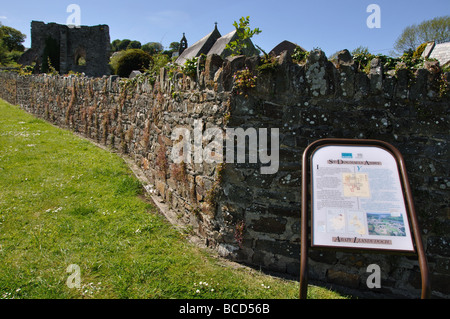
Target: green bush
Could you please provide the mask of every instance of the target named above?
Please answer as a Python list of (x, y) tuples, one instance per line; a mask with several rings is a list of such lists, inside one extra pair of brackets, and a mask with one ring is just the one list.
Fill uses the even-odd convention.
[(426, 47), (428, 43), (423, 43), (417, 47), (413, 54), (413, 57), (416, 58), (420, 58)]
[(115, 73), (121, 77), (128, 77), (133, 70), (138, 70), (143, 72), (151, 66), (153, 62), (153, 58), (147, 53), (140, 49), (129, 49), (120, 58), (117, 63), (117, 68)]
[(126, 53), (125, 49), (124, 51), (119, 51), (115, 52), (111, 55), (109, 64), (111, 69), (112, 74), (117, 74), (118, 62)]

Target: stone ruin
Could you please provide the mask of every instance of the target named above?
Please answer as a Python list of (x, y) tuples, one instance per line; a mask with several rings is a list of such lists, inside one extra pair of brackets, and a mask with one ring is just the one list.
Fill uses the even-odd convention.
[(31, 48), (25, 52), (19, 61), (20, 64), (29, 65), (36, 63), (34, 69), (34, 73), (39, 73), (43, 72), (43, 67), (46, 63), (47, 58), (50, 58), (52, 66), (61, 74), (65, 74), (70, 71), (82, 73), (88, 76), (97, 77), (110, 74), (109, 60), (110, 56), (110, 40), (109, 29), (108, 25), (89, 26), (71, 27), (54, 23), (45, 24), (44, 22), (36, 21), (31, 21)]

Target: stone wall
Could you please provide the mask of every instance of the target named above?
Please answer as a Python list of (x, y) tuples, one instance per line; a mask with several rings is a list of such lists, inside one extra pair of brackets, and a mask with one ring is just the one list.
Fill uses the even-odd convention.
[[(23, 77), (2, 73), (1, 78), (0, 96), (34, 114), (132, 156), (151, 182), (154, 192), (178, 214), (179, 221), (225, 257), (260, 268), (295, 275), (299, 274), (301, 187), (301, 158), (304, 149), (315, 140), (328, 137), (380, 139), (396, 146), (405, 158), (430, 269), (434, 297), (450, 297), (450, 264), (449, 153), (449, 95), (448, 74), (442, 76), (431, 64), (413, 74), (405, 69), (398, 70), (395, 75), (385, 74), (378, 60), (373, 60), (369, 74), (358, 71), (347, 50), (339, 53), (336, 61), (330, 62), (320, 50), (312, 51), (305, 64), (295, 64), (287, 54), (282, 54), (272, 68), (256, 71), (262, 60), (258, 57), (237, 57), (225, 60), (213, 55), (207, 58), (204, 69), (198, 70), (196, 80), (179, 73), (171, 75), (164, 69), (153, 84), (147, 79), (126, 82), (114, 77), (94, 78), (32, 76)], [(171, 155), (173, 130), (182, 126), (191, 130), (201, 121), (203, 133), (209, 127), (230, 128), (278, 128), (280, 134), (279, 169), (276, 174), (260, 174), (261, 164), (173, 163)], [(420, 296), (420, 273), (416, 256), (312, 250), (310, 254), (310, 278), (368, 292), (366, 266), (375, 263), (381, 266), (383, 288), (376, 290), (384, 295)], [(257, 85), (245, 95), (237, 95), (233, 75), (246, 67), (257, 75)]]

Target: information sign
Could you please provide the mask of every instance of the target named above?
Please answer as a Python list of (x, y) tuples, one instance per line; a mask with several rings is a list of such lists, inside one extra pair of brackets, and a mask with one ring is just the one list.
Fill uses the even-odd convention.
[(312, 154), (311, 159), (312, 201), (312, 246), (325, 246), (347, 248), (392, 250), (413, 252), (414, 248), (409, 223), (397, 162), (394, 156), (387, 150), (377, 146), (345, 145), (330, 145), (317, 148)]

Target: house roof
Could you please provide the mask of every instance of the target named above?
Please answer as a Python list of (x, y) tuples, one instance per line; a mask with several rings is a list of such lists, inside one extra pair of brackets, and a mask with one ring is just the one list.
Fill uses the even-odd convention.
[(200, 56), (202, 53), (207, 54), (213, 46), (218, 38), (222, 37), (216, 26), (214, 30), (210, 33), (192, 45), (185, 49), (175, 62), (176, 63), (182, 65), (189, 59)]
[[(183, 52), (177, 59), (175, 63), (182, 65), (189, 59), (200, 56), (202, 54), (209, 55), (216, 54), (224, 58), (231, 55), (230, 49), (226, 49), (227, 44), (236, 39), (238, 35), (236, 29), (227, 34), (223, 36), (221, 36), (216, 24), (214, 31), (204, 37), (183, 51)], [(245, 48), (243, 54), (248, 55), (260, 54), (259, 52), (254, 46), (250, 39), (246, 39), (245, 42), (247, 44), (247, 48)]]
[[(225, 47), (231, 42), (238, 38), (237, 30), (233, 30), (233, 31), (218, 39), (207, 55), (215, 54), (220, 55), (223, 59), (231, 55), (232, 51)], [(249, 56), (254, 55), (258, 55), (259, 51), (255, 47), (250, 39), (245, 39), (244, 42), (247, 47), (242, 49), (242, 54)]]
[(222, 55), (225, 49), (226, 45), (232, 41), (236, 33), (236, 30), (233, 30), (233, 31), (219, 38), (215, 43), (208, 53), (208, 55), (214, 54), (221, 55)]
[(276, 56), (280, 55), (283, 51), (287, 51), (292, 54), (294, 52), (295, 48), (299, 47), (302, 51), (306, 51), (305, 49), (296, 44), (286, 40), (284, 40), (272, 49), (269, 54), (272, 55)]
[(450, 63), (450, 42), (448, 42), (437, 44), (434, 42), (429, 42), (422, 55), (425, 58), (435, 59), (438, 60), (441, 66)]

